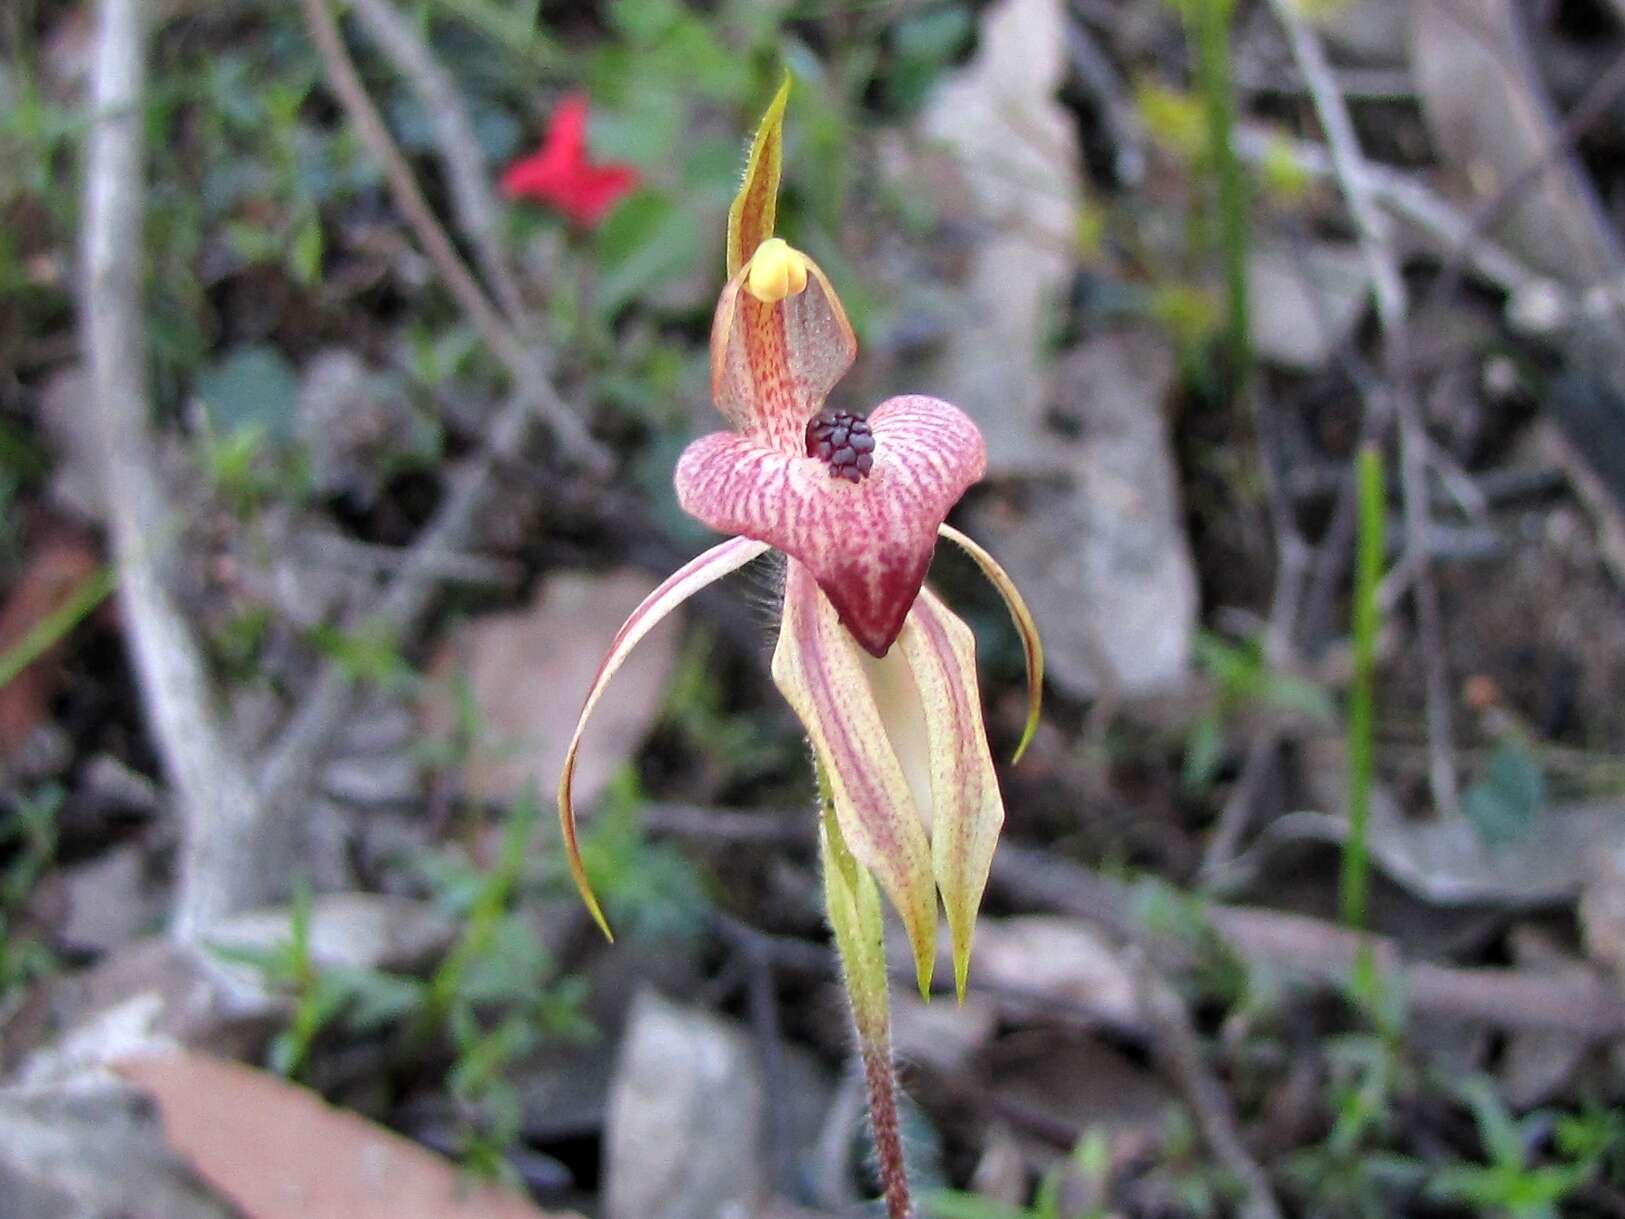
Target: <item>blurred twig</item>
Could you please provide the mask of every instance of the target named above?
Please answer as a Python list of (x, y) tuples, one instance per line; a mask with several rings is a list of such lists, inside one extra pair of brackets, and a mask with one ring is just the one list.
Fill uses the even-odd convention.
[(522, 328), (526, 310), (502, 240), (502, 212), (491, 189), (489, 171), (483, 159), (475, 127), (453, 79), (434, 58), (418, 33), (389, 0), (351, 0), (351, 7), (381, 51), (411, 83), (435, 132), (435, 141), (452, 195), (454, 210), (474, 249), (482, 272), (500, 303), (510, 326)]
[(182, 837), (180, 878), (172, 928), (179, 939), (193, 942), (221, 915), (269, 895), (286, 875), (286, 840), (271, 841), (245, 757), (225, 725), (200, 644), (167, 582), (181, 522), (165, 491), (149, 426), (142, 289), (144, 173), (142, 136), (146, 33), (141, 0), (102, 0), (95, 38), (92, 80), (94, 114), (86, 161), (82, 259), (84, 274), (81, 320), (89, 363), (94, 434), (99, 447), (124, 627), (154, 741), (177, 791)]
[(1302, 72), (1327, 139), (1333, 173), (1349, 207), (1369, 274), (1384, 342), (1387, 401), (1367, 404), (1396, 417), (1400, 438), (1400, 473), (1406, 541), (1406, 560), (1410, 572), (1424, 676), (1430, 744), (1429, 784), (1436, 810), (1451, 816), (1459, 811), (1458, 785), (1452, 746), (1452, 719), (1437, 595), (1428, 565), (1427, 548), (1431, 528), (1427, 481), (1427, 443), (1414, 386), (1409, 346), (1407, 289), (1393, 248), (1388, 217), (1376, 204), (1363, 156), (1345, 101), (1339, 93), (1317, 34), (1304, 22), (1290, 0), (1270, 0), (1273, 9), (1285, 29), (1294, 59)]
[[(507, 369), (519, 394), (530, 399), (531, 408), (546, 418), (565, 454), (591, 470), (606, 471), (611, 459), (562, 400), (536, 350), (518, 335), (476, 279), (426, 200), (413, 173), (360, 79), (328, 0), (301, 0), (310, 33), (324, 64), (331, 85), (351, 123), (384, 170), (395, 203), (444, 282), (492, 352)], [(459, 226), (478, 247), (491, 236), (482, 190), (469, 190), (465, 169), (455, 173), (464, 186), (453, 191), (453, 202), (460, 209), (475, 199), (473, 214), (458, 213)], [(437, 140), (445, 141), (467, 126), (465, 122), (439, 123), (435, 128)], [(445, 161), (465, 166), (471, 153), (467, 148), (443, 151)], [(421, 99), (427, 108), (446, 104), (445, 95), (425, 94)], [(409, 74), (416, 88), (430, 83), (420, 76)], [(405, 27), (395, 31), (416, 39)], [(443, 76), (434, 83), (450, 85)]]
[[(537, 346), (524, 343), (469, 270), (425, 200), (413, 174), (360, 80), (327, 0), (302, 0), (308, 25), (344, 110), (384, 168), (397, 204), (459, 303), (514, 381), (514, 393), (491, 422), (482, 449), (453, 475), (441, 509), (413, 544), (379, 601), (356, 618), (401, 637), (415, 627), (429, 608), (438, 581), (441, 556), (467, 548), (495, 491), (497, 472), (522, 456), (538, 414), (546, 418), (565, 454), (595, 472), (608, 468), (609, 456), (564, 405)], [(454, 89), (415, 34), (383, 0), (364, 5), (378, 29), (390, 31), (379, 38), (429, 107), (455, 107), (464, 117), (437, 123), (435, 131), (451, 176), (463, 182), (452, 194), (458, 226), (496, 267), (505, 265), (492, 228), (495, 204), (479, 177), (484, 171), (473, 148), (443, 146), (472, 128)], [(260, 783), (283, 807), (297, 807), (351, 702), (354, 681), (338, 664), (329, 664), (262, 762)]]
[(1245, 1219), (1280, 1219), (1282, 1213), (1263, 1169), (1246, 1148), (1239, 1133), (1228, 1095), (1203, 1061), (1201, 1046), (1184, 1001), (1142, 958), (1137, 962), (1136, 979), (1139, 1005), (1147, 1013), (1156, 1032), (1155, 1057), (1175, 1083), (1210, 1151), (1243, 1189), (1240, 1213)]

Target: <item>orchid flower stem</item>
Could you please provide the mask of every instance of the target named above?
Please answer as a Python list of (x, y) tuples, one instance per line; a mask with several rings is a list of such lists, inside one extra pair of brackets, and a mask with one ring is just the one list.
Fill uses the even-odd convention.
[(866, 1086), (876, 1160), (889, 1219), (911, 1219), (913, 1213), (902, 1147), (897, 1100), (898, 1087), (890, 1040), (888, 986), (880, 896), (875, 882), (852, 856), (840, 834), (821, 766), (818, 777), (823, 811), (820, 838), (827, 904), (858, 1040)]

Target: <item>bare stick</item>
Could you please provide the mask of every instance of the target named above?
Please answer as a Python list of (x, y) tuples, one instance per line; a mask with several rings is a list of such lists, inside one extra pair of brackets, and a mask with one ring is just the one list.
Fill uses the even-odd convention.
[[(1474, 237), (1472, 219), (1425, 184), (1400, 171), (1367, 162), (1365, 183), (1372, 197), (1387, 210), (1431, 237), (1445, 258), (1457, 249), (1465, 251), (1468, 266), (1483, 280), (1510, 293), (1541, 282), (1543, 278), (1496, 243), (1481, 235)], [(1325, 146), (1309, 140), (1291, 138), (1255, 127), (1241, 126), (1236, 131), (1237, 154), (1254, 165), (1284, 152), (1298, 170), (1317, 179), (1334, 178), (1333, 161)]]
[(1140, 1004), (1150, 1018), (1156, 1032), (1154, 1055), (1179, 1090), (1210, 1152), (1241, 1185), (1243, 1196), (1240, 1212), (1244, 1219), (1281, 1219), (1281, 1211), (1271, 1189), (1267, 1175), (1246, 1148), (1240, 1136), (1227, 1094), (1203, 1061), (1201, 1046), (1182, 998), (1141, 959), (1136, 964), (1136, 981)]
[[(431, 262), (492, 353), (504, 364), (519, 391), (529, 395), (548, 422), (563, 449), (576, 460), (599, 472), (609, 467), (610, 455), (589, 435), (580, 420), (568, 410), (549, 378), (546, 362), (513, 331), (464, 262), (422, 192), (410, 168), (364, 87), (327, 0), (301, 0), (310, 34), (322, 58), (333, 90), (370, 152), (380, 161), (397, 206)], [(479, 223), (473, 220), (466, 226), (470, 232), (480, 231)]]
[(106, 498), (123, 621), (150, 729), (176, 793), (182, 832), (180, 879), (172, 927), (178, 939), (195, 942), (217, 918), (261, 899), (283, 878), (288, 860), (267, 850), (260, 810), (238, 742), (225, 730), (202, 650), (165, 580), (183, 523), (165, 493), (149, 428), (141, 275), (143, 196), (142, 109), (145, 37), (140, 0), (102, 0), (92, 76), (96, 119), (89, 140), (85, 186), (82, 323), (90, 368), (92, 413), (106, 481)]
[(1436, 810), (1451, 816), (1460, 810), (1452, 741), (1452, 718), (1436, 588), (1427, 565), (1430, 512), (1427, 490), (1427, 443), (1412, 379), (1407, 322), (1408, 303), (1405, 283), (1390, 241), (1388, 217), (1377, 207), (1368, 181), (1365, 161), (1344, 100), (1338, 91), (1318, 36), (1303, 22), (1290, 0), (1270, 0), (1304, 78), (1327, 138), (1333, 173), (1350, 209), (1371, 281), (1383, 338), (1391, 408), (1399, 424), (1401, 481), (1407, 553), (1415, 565), (1413, 592), (1423, 664), (1430, 752), (1429, 783)]
[[(1369, 951), (1383, 971), (1406, 994), (1409, 1011), (1505, 1029), (1560, 1030), (1600, 1042), (1625, 1036), (1625, 995), (1600, 973), (1586, 979), (1506, 969), (1459, 967), (1407, 961), (1393, 942), (1353, 932), (1314, 918), (1252, 907), (1213, 905), (1206, 918), (1224, 948), (1251, 965), (1277, 972), (1291, 971), (1334, 985), (1345, 983), (1360, 951)], [(1006, 844), (996, 854), (989, 883), (1021, 904), (1057, 911), (1096, 923), (1116, 936), (1140, 947), (1161, 971), (1170, 972), (1190, 963), (1189, 948), (1151, 933), (1133, 914), (1134, 900), (1125, 885), (1047, 852)]]
[(502, 213), (490, 187), (489, 170), (482, 156), (474, 125), (458, 88), (410, 24), (389, 0), (351, 0), (352, 8), (386, 57), (410, 82), (424, 105), (453, 197), (453, 212), (473, 245), (483, 273), (501, 303), (511, 326), (523, 329), (527, 312), (502, 241)]
[[(492, 423), (482, 451), (454, 477), (442, 508), (416, 541), (377, 605), (357, 617), (401, 636), (416, 626), (429, 607), (437, 584), (436, 556), (468, 547), (494, 490), (498, 470), (522, 454), (538, 414), (545, 417), (568, 452), (594, 470), (607, 469), (609, 457), (565, 407), (547, 374), (545, 363), (524, 347), (477, 283), (424, 199), (414, 177), (361, 82), (326, 0), (302, 0), (308, 23), (342, 106), (384, 167), (399, 206), (460, 303), (516, 381), (515, 394)], [(338, 665), (329, 663), (262, 763), (260, 785), (280, 808), (295, 810), (302, 804), (321, 760), (328, 754), (334, 730), (353, 703), (353, 681)], [(472, 234), (484, 231), (479, 216), (490, 196), (475, 187), (475, 216), (461, 216), (461, 227)], [(422, 84), (421, 73), (410, 73), (415, 84)], [(447, 151), (448, 161), (461, 155)], [(450, 87), (444, 75), (435, 78)]]
[[(439, 579), (439, 556), (467, 547), (496, 487), (496, 472), (521, 454), (536, 418), (529, 397), (517, 396), (497, 415), (483, 450), (454, 476), (443, 506), (417, 539), (378, 603), (354, 624), (375, 623), (397, 637), (411, 631), (429, 608)], [(328, 665), (261, 766), (260, 785), (281, 807), (296, 811), (313, 781), (316, 768), (331, 748), (333, 733), (352, 703), (354, 683), (339, 665)]]

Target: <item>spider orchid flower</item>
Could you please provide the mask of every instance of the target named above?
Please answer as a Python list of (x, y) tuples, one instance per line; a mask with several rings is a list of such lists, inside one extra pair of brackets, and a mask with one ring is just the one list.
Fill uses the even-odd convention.
[(772, 663), (773, 679), (807, 730), (844, 850), (875, 880), (898, 912), (910, 939), (922, 994), (928, 990), (935, 956), (938, 892), (949, 924), (957, 991), (963, 996), (974, 923), (1004, 812), (982, 721), (971, 630), (923, 585), (939, 535), (962, 546), (1006, 599), (1026, 651), (1030, 714), (1017, 758), (1037, 725), (1043, 657), (1034, 624), (1008, 576), (982, 547), (944, 523), (949, 510), (985, 470), (985, 444), (973, 421), (951, 404), (919, 394), (890, 398), (865, 416), (825, 408), (826, 396), (854, 361), (857, 341), (830, 280), (812, 259), (774, 235), (788, 80), (760, 123), (728, 222), (727, 281), (716, 308), (710, 342), (714, 403), (734, 428), (692, 442), (678, 462), (674, 481), (682, 508), (710, 527), (735, 536), (696, 557), (651, 593), (620, 629), (587, 695), (557, 792), (571, 870), (589, 910), (609, 934), (580, 862), (570, 785), (582, 729), (609, 679), (652, 626), (692, 594), (774, 548), (786, 555), (781, 629)]

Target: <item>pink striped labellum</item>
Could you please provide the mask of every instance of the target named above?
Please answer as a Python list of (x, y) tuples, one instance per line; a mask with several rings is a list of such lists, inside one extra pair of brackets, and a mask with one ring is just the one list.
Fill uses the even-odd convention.
[(1013, 583), (985, 549), (944, 523), (949, 510), (985, 470), (985, 445), (973, 421), (949, 403), (916, 394), (888, 399), (865, 416), (825, 409), (825, 398), (856, 357), (856, 340), (830, 280), (812, 259), (774, 236), (788, 79), (759, 125), (727, 226), (727, 282), (716, 307), (711, 339), (713, 398), (734, 429), (695, 440), (679, 459), (674, 482), (683, 509), (731, 539), (698, 556), (658, 587), (620, 628), (589, 692), (561, 776), (558, 799), (570, 867), (583, 898), (607, 936), (609, 930), (582, 868), (570, 793), (581, 731), (609, 679), (648, 630), (690, 595), (773, 548), (787, 556), (781, 627), (771, 674), (808, 733), (845, 844), (898, 910), (912, 945), (921, 992), (928, 991), (935, 957), (938, 892), (948, 920), (958, 994), (963, 996), (974, 924), (1004, 812), (983, 726), (971, 631), (922, 585), (939, 535), (962, 546), (1005, 598), (1025, 648), (1030, 709), (1017, 759), (1037, 728), (1043, 657), (1034, 624)]

